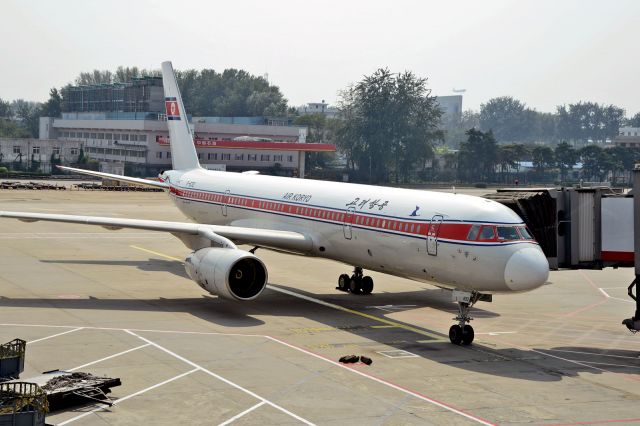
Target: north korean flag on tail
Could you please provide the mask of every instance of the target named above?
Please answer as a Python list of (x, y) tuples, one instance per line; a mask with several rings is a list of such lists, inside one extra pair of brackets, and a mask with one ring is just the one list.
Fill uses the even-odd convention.
[(165, 104), (166, 110), (167, 120), (181, 120), (179, 108), (177, 100), (175, 97), (165, 97)]

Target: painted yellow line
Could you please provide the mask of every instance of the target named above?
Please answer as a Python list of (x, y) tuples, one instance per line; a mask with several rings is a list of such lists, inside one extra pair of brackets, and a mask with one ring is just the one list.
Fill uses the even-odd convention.
[(139, 250), (152, 254), (165, 258), (176, 261), (183, 262), (184, 260), (158, 252), (144, 248), (134, 245), (132, 245), (129, 247)]
[[(270, 285), (266, 287), (274, 291), (275, 291), (318, 304), (337, 310), (361, 317), (384, 324), (383, 326), (372, 326), (372, 328), (398, 328), (441, 341), (446, 340), (443, 337), (430, 332), (383, 318), (331, 303), (308, 296)], [(158, 252), (134, 245), (131, 245), (132, 248), (169, 259), (181, 262), (184, 260)]]

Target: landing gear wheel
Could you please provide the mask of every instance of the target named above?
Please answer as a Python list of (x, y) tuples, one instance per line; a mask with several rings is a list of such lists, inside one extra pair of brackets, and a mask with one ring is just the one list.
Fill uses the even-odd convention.
[(457, 325), (452, 325), (449, 330), (449, 336), (451, 343), (458, 345), (461, 345), (463, 341), (463, 331), (461, 327), (460, 326), (456, 324)]
[(362, 279), (361, 286), (362, 294), (368, 295), (372, 292), (374, 285), (373, 279), (369, 276), (364, 276)]
[(345, 292), (349, 291), (349, 287), (350, 279), (348, 275), (346, 274), (342, 274), (339, 276), (338, 283), (338, 289)]
[(465, 345), (469, 345), (473, 342), (474, 338), (474, 331), (473, 327), (467, 324), (462, 329), (462, 344)]
[(361, 280), (353, 278), (351, 278), (349, 286), (349, 290), (354, 294), (361, 294), (362, 290), (361, 284)]

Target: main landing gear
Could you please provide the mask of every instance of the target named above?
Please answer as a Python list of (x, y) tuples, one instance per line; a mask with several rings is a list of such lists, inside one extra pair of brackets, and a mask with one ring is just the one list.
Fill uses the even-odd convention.
[(339, 276), (337, 289), (342, 291), (365, 295), (369, 294), (372, 292), (374, 285), (373, 279), (369, 276), (363, 276), (363, 269), (360, 267), (355, 267), (352, 275), (342, 274)]
[(472, 326), (468, 324), (472, 319), (469, 314), (471, 308), (478, 300), (491, 301), (491, 295), (483, 294), (476, 292), (469, 292), (454, 290), (452, 292), (452, 297), (453, 301), (458, 303), (459, 313), (454, 319), (458, 321), (458, 324), (451, 325), (449, 332), (449, 336), (451, 343), (458, 345), (470, 345), (474, 339), (474, 330)]

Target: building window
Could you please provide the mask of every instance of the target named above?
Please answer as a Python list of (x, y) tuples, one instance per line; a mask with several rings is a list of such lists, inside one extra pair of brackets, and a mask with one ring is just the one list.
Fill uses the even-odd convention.
[(116, 141), (120, 139), (120, 135), (119, 134), (115, 134), (114, 132), (113, 136), (113, 140)]
[(244, 160), (244, 154), (235, 154), (235, 159), (236, 161), (240, 161)]
[(171, 158), (171, 152), (169, 151), (167, 152), (166, 153), (166, 158), (169, 159)]
[(288, 155), (287, 157), (287, 161), (289, 162), (293, 162), (293, 155)]
[(21, 154), (21, 147), (19, 146), (13, 146), (13, 153), (16, 154)]
[(105, 133), (104, 135), (104, 139), (111, 140), (112, 140), (112, 134), (110, 133)]
[(197, 154), (198, 159), (200, 160), (201, 158), (201, 154), (199, 151)]
[(87, 139), (90, 138), (90, 133), (86, 132), (84, 132), (83, 135), (83, 137)]
[(122, 134), (121, 136), (121, 140), (125, 141), (129, 141), (129, 135), (127, 134)]
[(231, 159), (231, 155), (230, 153), (228, 154), (222, 154), (222, 160), (225, 160), (230, 161)]
[(156, 152), (156, 158), (161, 159), (162, 159), (162, 152)]
[(70, 153), (73, 157), (74, 156), (78, 155), (78, 148), (72, 148), (70, 149)]
[(60, 155), (60, 148), (58, 147), (53, 147), (53, 150), (52, 151), (53, 155), (58, 156)]
[(256, 161), (257, 159), (257, 154), (248, 154), (248, 161)]
[(97, 133), (97, 139), (105, 139), (104, 137), (104, 133)]
[(90, 138), (93, 139), (97, 139), (97, 133), (90, 133)]
[(260, 159), (262, 161), (270, 161), (270, 155), (265, 154), (261, 154)]
[(138, 140), (138, 136), (137, 134), (133, 134), (131, 135), (130, 136), (130, 141), (136, 141)]
[(207, 158), (209, 160), (217, 160), (218, 158), (218, 154), (216, 153), (208, 153)]
[(39, 156), (40, 152), (40, 148), (39, 146), (36, 146), (32, 147), (32, 154), (38, 154)]
[(274, 155), (274, 161), (282, 161), (283, 157), (283, 155)]
[(138, 135), (138, 141), (142, 142), (146, 142), (147, 140), (147, 135)]

